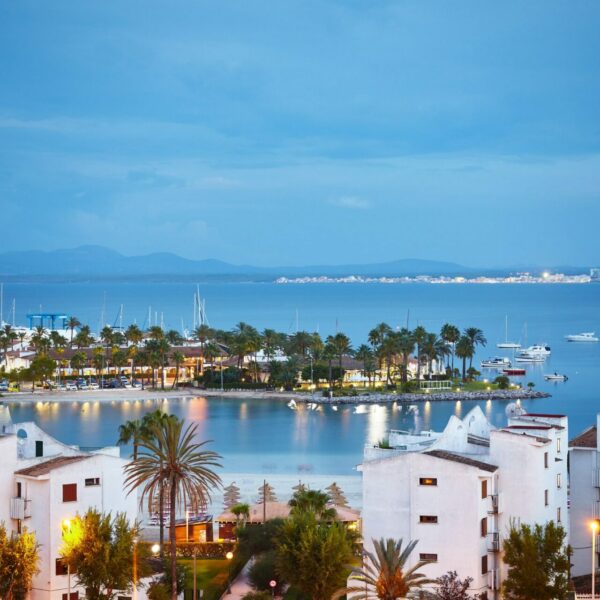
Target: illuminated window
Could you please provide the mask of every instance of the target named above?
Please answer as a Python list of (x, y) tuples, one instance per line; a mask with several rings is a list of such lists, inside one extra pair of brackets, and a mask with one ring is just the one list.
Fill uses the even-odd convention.
[(419, 481), (419, 485), (424, 486), (437, 486), (437, 478), (432, 478), (426, 477), (428, 478), (420, 478)]
[(438, 517), (433, 515), (420, 515), (419, 519), (420, 523), (433, 524), (437, 524), (438, 522)]

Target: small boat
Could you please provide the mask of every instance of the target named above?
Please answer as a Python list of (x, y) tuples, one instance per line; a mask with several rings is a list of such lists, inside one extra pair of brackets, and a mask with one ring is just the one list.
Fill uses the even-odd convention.
[(570, 342), (596, 342), (600, 341), (600, 338), (596, 337), (595, 332), (585, 332), (577, 334), (573, 334), (565, 336), (566, 340)]
[(511, 364), (510, 360), (506, 357), (495, 357), (493, 358), (489, 358), (485, 360), (481, 361), (481, 368), (494, 368), (498, 369), (509, 368)]
[(567, 376), (563, 374), (559, 374), (555, 372), (554, 374), (546, 374), (544, 375), (544, 379), (548, 381), (567, 381), (568, 377)]
[(522, 368), (506, 368), (508, 369), (503, 369), (503, 373), (508, 376), (519, 376), (524, 375), (526, 374), (526, 370)]
[(520, 363), (540, 363), (545, 362), (546, 356), (539, 354), (522, 353), (515, 357), (515, 362)]
[(545, 344), (537, 344), (532, 346), (531, 346), (522, 350), (521, 354), (531, 355), (535, 355), (548, 356), (551, 354), (551, 349), (549, 345)]
[(508, 318), (506, 315), (505, 320), (505, 341), (497, 344), (497, 348), (506, 349), (517, 349), (521, 348), (521, 344), (514, 342), (508, 340)]

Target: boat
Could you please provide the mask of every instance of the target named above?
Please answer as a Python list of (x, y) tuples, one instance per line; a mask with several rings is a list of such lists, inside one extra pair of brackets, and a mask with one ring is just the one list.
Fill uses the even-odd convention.
[(533, 354), (524, 352), (519, 354), (519, 355), (515, 357), (515, 362), (520, 363), (541, 363), (546, 360), (546, 356), (541, 354)]
[(511, 364), (510, 360), (506, 357), (493, 357), (495, 358), (490, 358), (481, 361), (481, 368), (494, 368), (498, 369), (509, 368)]
[(516, 342), (508, 341), (508, 315), (505, 318), (505, 341), (497, 344), (497, 348), (508, 349), (517, 349), (521, 348), (521, 344)]
[(526, 374), (526, 370), (522, 368), (507, 368), (502, 371), (504, 375), (511, 376), (519, 376), (524, 375)]
[(595, 332), (581, 332), (583, 333), (567, 335), (565, 337), (567, 341), (572, 342), (596, 342), (600, 341), (600, 338), (596, 337)]
[(559, 374), (555, 372), (554, 374), (546, 374), (544, 375), (544, 379), (548, 381), (567, 381), (568, 377), (567, 376), (563, 374)]
[(537, 344), (523, 349), (519, 355), (538, 355), (546, 357), (551, 354), (551, 347), (545, 343), (543, 344)]

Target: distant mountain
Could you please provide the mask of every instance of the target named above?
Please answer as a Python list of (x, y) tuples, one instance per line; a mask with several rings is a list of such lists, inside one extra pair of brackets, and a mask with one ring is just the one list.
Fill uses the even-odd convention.
[(476, 270), (449, 262), (414, 259), (405, 259), (382, 263), (366, 264), (260, 267), (248, 265), (235, 265), (214, 259), (192, 260), (169, 253), (157, 253), (135, 256), (126, 256), (106, 247), (89, 245), (76, 248), (50, 251), (14, 251), (0, 254), (0, 277), (33, 279), (42, 278), (95, 279), (117, 278), (121, 279), (160, 278), (169, 280), (195, 278), (235, 280), (269, 280), (282, 276), (293, 277), (322, 275), (331, 277), (352, 275), (373, 276), (377, 277), (388, 276), (443, 275), (475, 274)]

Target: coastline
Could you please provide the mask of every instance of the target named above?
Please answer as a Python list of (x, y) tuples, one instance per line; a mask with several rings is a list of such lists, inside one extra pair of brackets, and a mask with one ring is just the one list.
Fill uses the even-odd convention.
[(92, 402), (115, 403), (190, 398), (198, 397), (232, 399), (269, 399), (307, 404), (327, 405), (346, 404), (378, 404), (399, 402), (412, 404), (428, 402), (459, 401), (472, 401), (534, 399), (552, 397), (549, 393), (529, 389), (507, 390), (419, 393), (406, 393), (390, 394), (372, 393), (355, 396), (325, 397), (319, 394), (313, 396), (308, 393), (251, 390), (227, 391), (187, 388), (175, 390), (147, 390), (133, 389), (97, 390), (70, 392), (42, 390), (31, 392), (15, 392), (0, 397), (0, 403), (36, 403), (40, 402), (79, 403)]

